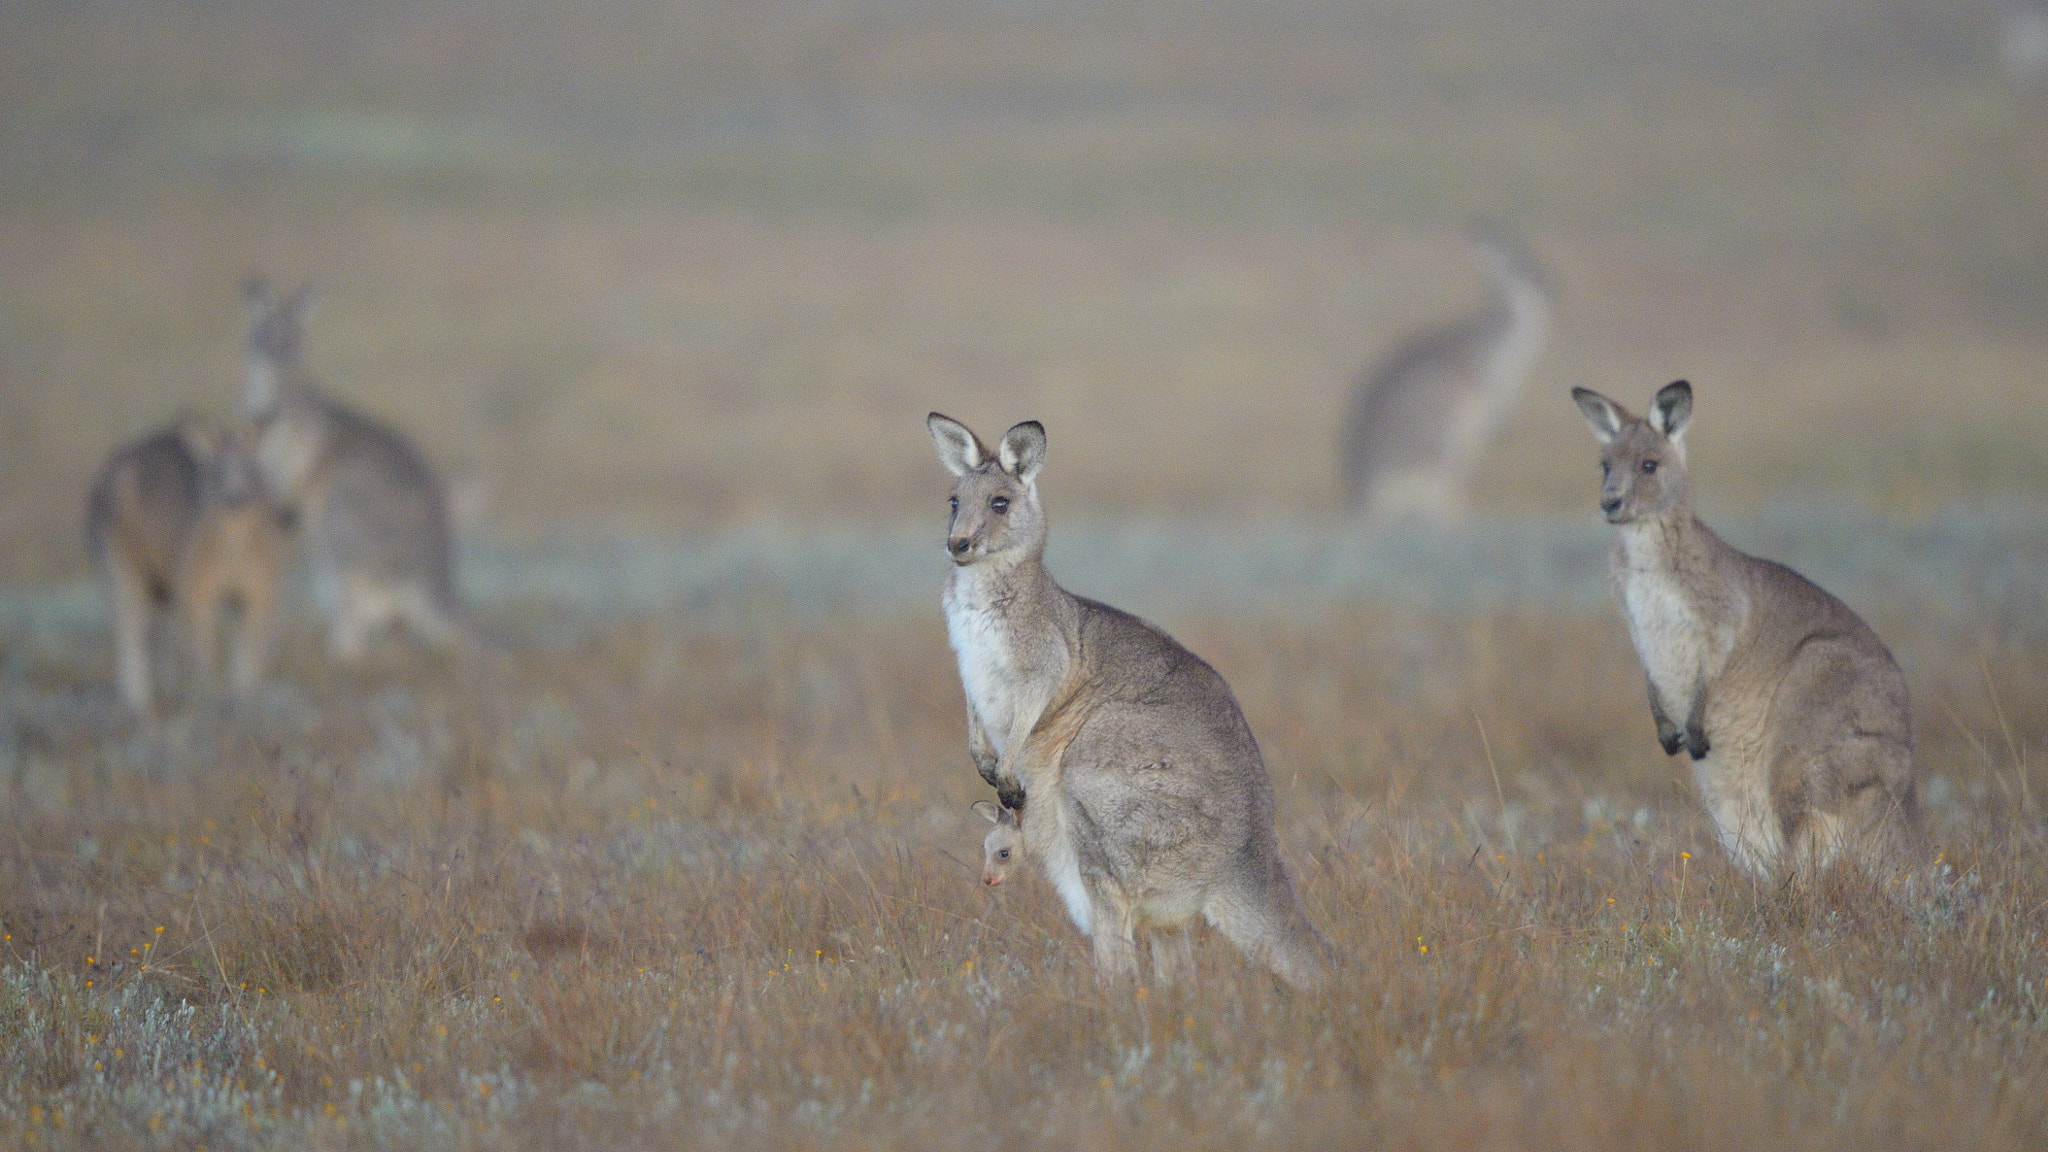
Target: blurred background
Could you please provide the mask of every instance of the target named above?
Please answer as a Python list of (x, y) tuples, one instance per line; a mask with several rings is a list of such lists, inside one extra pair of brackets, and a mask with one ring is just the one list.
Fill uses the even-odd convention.
[(0, 5), (0, 581), (18, 586), (82, 578), (81, 501), (92, 471), (114, 444), (189, 410), (231, 415), (244, 333), (239, 284), (253, 271), (324, 286), (306, 356), (330, 391), (412, 434), (455, 489), (465, 541), (665, 537), (737, 526), (935, 529), (945, 486), (921, 422), (936, 407), (991, 434), (1024, 417), (1049, 425), (1048, 500), (1061, 523), (1145, 519), (1313, 523), (1338, 511), (1337, 426), (1359, 373), (1415, 326), (1472, 309), (1483, 288), (1459, 231), (1476, 214), (1509, 222), (1550, 267), (1559, 288), (1554, 333), (1474, 494), (1481, 515), (1591, 518), (1594, 449), (1565, 390), (1584, 383), (1639, 407), (1659, 384), (1687, 375), (1701, 394), (1693, 443), (1709, 518), (1799, 506), (1888, 518), (2031, 502), (2048, 480), (2048, 37), (2039, 17), (1986, 0), (1611, 0), (1214, 3), (848, 0), (823, 4), (112, 0)]

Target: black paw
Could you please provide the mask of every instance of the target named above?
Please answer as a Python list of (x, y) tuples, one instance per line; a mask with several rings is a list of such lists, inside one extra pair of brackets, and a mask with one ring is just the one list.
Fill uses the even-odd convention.
[(1024, 809), (1026, 802), (1026, 793), (1021, 786), (1013, 782), (996, 784), (999, 804), (1004, 808), (1019, 811)]
[(1672, 727), (1660, 727), (1658, 734), (1658, 739), (1666, 755), (1674, 755), (1685, 745), (1685, 741), (1678, 731)]
[(1703, 731), (1696, 728), (1686, 732), (1684, 739), (1684, 745), (1692, 759), (1696, 761), (1704, 758), (1711, 751), (1711, 746)]

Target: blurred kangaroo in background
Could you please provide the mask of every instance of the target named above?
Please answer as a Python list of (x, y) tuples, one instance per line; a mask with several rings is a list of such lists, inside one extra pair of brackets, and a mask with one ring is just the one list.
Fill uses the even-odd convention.
[(266, 497), (249, 441), (190, 419), (116, 449), (92, 486), (87, 513), (88, 548), (109, 599), (116, 646), (117, 683), (121, 697), (135, 712), (152, 717), (156, 709), (152, 638), (163, 613), (176, 607), (183, 619), (183, 647), (194, 696), (218, 691), (224, 611), (238, 615), (227, 685), (233, 698), (246, 698), (259, 686), (272, 645), (283, 548), (277, 509)]
[(310, 284), (279, 300), (259, 278), (248, 286), (251, 321), (242, 404), (257, 433), (259, 463), (268, 488), (297, 518), (316, 593), (329, 620), (331, 647), (347, 662), (360, 660), (373, 634), (401, 620), (427, 641), (442, 649), (464, 644), (470, 637), (456, 602), (451, 571), (451, 546), (444, 488), (413, 445), (402, 434), (326, 396), (303, 368), (303, 319), (310, 302)]
[[(1309, 920), (1278, 856), (1272, 789), (1257, 745), (1229, 688), (1211, 667), (1148, 622), (1061, 589), (1043, 565), (1047, 526), (1035, 484), (1047, 443), (1036, 421), (1012, 426), (993, 454), (962, 424), (934, 412), (927, 421), (943, 464), (955, 475), (947, 550), (954, 563), (942, 601), (968, 704), (969, 753), (1006, 808), (1019, 811), (1022, 842), (1045, 870), (1076, 924), (1092, 937), (1097, 972), (1110, 980), (1137, 976), (1136, 930), (1151, 928), (1154, 971), (1164, 981), (1191, 974), (1192, 954), (1183, 927), (1199, 915), (1293, 986), (1314, 986), (1328, 969), (1328, 945)], [(1177, 941), (1158, 933), (1182, 928)]]
[(1698, 786), (1724, 848), (1740, 867), (1758, 879), (1809, 881), (1844, 853), (1894, 895), (1913, 892), (1915, 866), (1926, 862), (1916, 803), (1911, 722), (1905, 677), (1884, 644), (1851, 609), (1786, 566), (1747, 555), (1726, 544), (1696, 517), (1684, 441), (1694, 399), (1690, 385), (1680, 380), (1658, 391), (1646, 420), (1584, 387), (1571, 392), (1602, 445), (1601, 511), (1620, 532), (1610, 563), (1616, 591), (1645, 671), (1657, 736), (1667, 754), (1690, 753)]
[(1521, 243), (1502, 232), (1477, 225), (1468, 235), (1489, 281), (1488, 297), (1480, 312), (1454, 324), (1423, 331), (1391, 351), (1360, 383), (1343, 430), (1342, 465), (1349, 508), (1371, 520), (1382, 521), (1411, 516), (1444, 516), (1462, 513), (1479, 454), (1512, 408), (1517, 392), (1546, 343), (1550, 322), (1548, 279)]

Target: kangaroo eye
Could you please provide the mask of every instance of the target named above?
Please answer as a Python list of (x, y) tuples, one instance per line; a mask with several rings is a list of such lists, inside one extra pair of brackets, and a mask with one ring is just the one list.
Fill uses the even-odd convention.
[(1010, 504), (1009, 498), (999, 496), (991, 499), (990, 507), (996, 514), (1001, 515), (1006, 514)]
[(999, 859), (1007, 860), (1011, 855), (1011, 849), (1006, 848), (999, 850), (998, 855)]
[(1657, 471), (1658, 461), (1654, 459), (1646, 459), (1641, 464), (1641, 471), (1645, 474), (1653, 474)]

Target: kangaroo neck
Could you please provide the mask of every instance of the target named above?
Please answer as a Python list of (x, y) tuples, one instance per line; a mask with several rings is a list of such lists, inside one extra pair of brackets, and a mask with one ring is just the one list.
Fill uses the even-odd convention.
[(1685, 498), (1657, 516), (1638, 519), (1620, 526), (1620, 555), (1625, 569), (1630, 574), (1679, 576), (1703, 573), (1712, 568), (1718, 538), (1696, 517), (1690, 498)]
[(1549, 307), (1541, 291), (1533, 285), (1517, 281), (1507, 281), (1495, 285), (1489, 316), (1494, 345), (1488, 373), (1491, 390), (1498, 394), (1511, 393), (1519, 388), (1524, 377), (1540, 353), (1549, 332)]
[(1034, 543), (1009, 554), (994, 556), (979, 563), (956, 569), (952, 575), (955, 596), (962, 607), (995, 612), (1007, 617), (1045, 617), (1049, 612), (1057, 617), (1070, 598), (1056, 583), (1043, 563), (1043, 543)]

